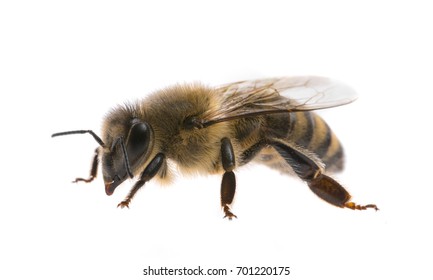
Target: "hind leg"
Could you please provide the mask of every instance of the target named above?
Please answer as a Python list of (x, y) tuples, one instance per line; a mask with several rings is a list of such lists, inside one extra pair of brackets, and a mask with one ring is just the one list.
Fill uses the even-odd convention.
[(374, 204), (360, 205), (350, 201), (351, 197), (349, 193), (336, 181), (323, 173), (323, 169), (309, 156), (298, 148), (295, 148), (279, 141), (273, 141), (271, 144), (275, 149), (286, 161), (293, 169), (296, 174), (307, 183), (310, 188), (318, 197), (335, 206), (355, 210), (363, 210), (371, 208), (378, 210), (377, 206)]

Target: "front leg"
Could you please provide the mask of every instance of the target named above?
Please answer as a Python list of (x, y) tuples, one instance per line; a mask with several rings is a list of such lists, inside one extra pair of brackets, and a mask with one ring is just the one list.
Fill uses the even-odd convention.
[(118, 207), (124, 208), (125, 207), (129, 208), (129, 204), (136, 193), (146, 182), (150, 180), (156, 175), (163, 165), (165, 160), (165, 155), (161, 153), (158, 153), (147, 166), (143, 172), (142, 173), (139, 180), (137, 181), (133, 187), (130, 192), (124, 200), (118, 204)]
[(86, 178), (76, 178), (73, 182), (73, 183), (77, 183), (81, 181), (88, 183), (93, 181), (96, 178), (97, 174), (98, 167), (99, 161), (99, 151), (98, 147), (95, 151), (95, 154), (92, 163), (92, 165), (89, 178), (85, 179)]
[(238, 218), (230, 210), (229, 206), (233, 201), (235, 193), (236, 187), (236, 182), (235, 175), (233, 171), (235, 167), (235, 158), (233, 148), (231, 143), (228, 138), (223, 138), (221, 141), (221, 154), (222, 164), (225, 171), (223, 175), (221, 186), (221, 205), (225, 214), (224, 218), (227, 217), (230, 221), (233, 217)]

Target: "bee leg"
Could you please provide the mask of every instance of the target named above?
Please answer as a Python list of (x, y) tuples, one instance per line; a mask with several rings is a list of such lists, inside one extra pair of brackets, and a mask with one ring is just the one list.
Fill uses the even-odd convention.
[(127, 196), (123, 201), (119, 203), (117, 207), (121, 207), (122, 208), (126, 207), (129, 208), (129, 204), (137, 192), (145, 183), (153, 178), (158, 172), (164, 164), (165, 159), (165, 155), (161, 153), (158, 153), (147, 166), (143, 172), (142, 173), (139, 180), (135, 183), (133, 187)]
[(88, 183), (92, 181), (96, 178), (99, 161), (99, 151), (97, 148), (95, 151), (94, 159), (93, 157), (92, 165), (89, 178), (86, 179), (82, 178), (77, 178), (72, 182), (75, 183), (82, 181)]
[(301, 151), (284, 143), (278, 142), (274, 142), (271, 144), (293, 169), (298, 176), (305, 181), (306, 181), (311, 190), (319, 197), (331, 204), (342, 208), (346, 207), (355, 210), (364, 210), (371, 208), (378, 210), (377, 206), (373, 204), (363, 205), (358, 205), (354, 202), (350, 202), (351, 196), (341, 185), (332, 178), (324, 174), (323, 175), (323, 170), (312, 158)]
[(233, 171), (235, 167), (235, 158), (232, 145), (228, 138), (223, 138), (221, 141), (221, 150), (222, 164), (225, 171), (223, 175), (221, 186), (221, 205), (225, 214), (224, 218), (226, 217), (231, 221), (233, 217), (236, 218), (238, 217), (232, 213), (229, 206), (233, 201), (235, 193), (236, 187), (236, 182), (235, 175)]
[(317, 195), (321, 198), (330, 203), (336, 206), (341, 207), (345, 207), (354, 210), (365, 210), (369, 208), (375, 209), (376, 211), (380, 209), (374, 204), (360, 205), (350, 201), (351, 197), (350, 195), (340, 184), (330, 177), (321, 173), (317, 173), (319, 174), (311, 180), (306, 180), (311, 190)]

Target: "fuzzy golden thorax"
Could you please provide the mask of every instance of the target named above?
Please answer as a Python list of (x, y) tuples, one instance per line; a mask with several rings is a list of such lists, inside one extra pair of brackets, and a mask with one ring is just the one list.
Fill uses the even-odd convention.
[(114, 109), (106, 116), (103, 127), (103, 138), (108, 147), (113, 143), (117, 137), (122, 136), (126, 139), (133, 120), (137, 120), (149, 124), (153, 133), (152, 144), (146, 158), (141, 161), (140, 165), (134, 166), (133, 175), (138, 175), (154, 155), (160, 152), (164, 153), (168, 159), (175, 162), (181, 172), (192, 173), (213, 173), (221, 171), (220, 156), (221, 138), (230, 136), (229, 123), (219, 123), (206, 128), (199, 128), (189, 125), (191, 119), (204, 119), (220, 108), (222, 99), (211, 88), (198, 84), (191, 85), (178, 85), (157, 91), (138, 102), (123, 105)]

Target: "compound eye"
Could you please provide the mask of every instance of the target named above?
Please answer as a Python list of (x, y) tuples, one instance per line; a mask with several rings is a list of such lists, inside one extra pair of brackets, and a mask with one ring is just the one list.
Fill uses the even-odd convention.
[(130, 129), (127, 141), (127, 151), (128, 155), (131, 165), (133, 165), (143, 156), (147, 153), (151, 139), (152, 132), (150, 127), (147, 123), (143, 122), (139, 122), (133, 124)]

